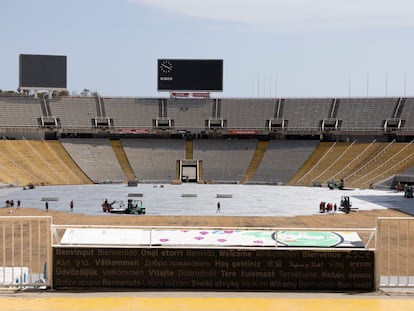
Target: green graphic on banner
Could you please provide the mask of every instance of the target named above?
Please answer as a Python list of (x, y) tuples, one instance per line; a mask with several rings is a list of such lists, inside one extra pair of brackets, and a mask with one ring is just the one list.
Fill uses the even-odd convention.
[(332, 247), (337, 245), (343, 242), (343, 238), (335, 232), (309, 231), (277, 231), (277, 241), (282, 244), (286, 246), (299, 247)]

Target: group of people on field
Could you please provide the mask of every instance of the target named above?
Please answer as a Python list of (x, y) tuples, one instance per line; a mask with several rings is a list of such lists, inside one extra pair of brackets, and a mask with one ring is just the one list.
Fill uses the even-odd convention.
[[(5, 201), (5, 207), (10, 208), (16, 207), (15, 206), (14, 200), (11, 200), (9, 199)], [(20, 208), (20, 205), (21, 203), (19, 199), (17, 202), (17, 208)]]
[(336, 213), (337, 209), (337, 207), (336, 203), (327, 203), (321, 200), (319, 208), (320, 213), (330, 213), (328, 214)]
[(18, 209), (19, 209), (21, 204), (21, 201), (19, 200), (17, 200), (16, 205), (15, 207), (15, 203), (14, 200), (9, 199), (5, 201), (5, 206), (6, 208), (10, 208), (9, 212), (11, 213), (15, 213), (17, 208)]

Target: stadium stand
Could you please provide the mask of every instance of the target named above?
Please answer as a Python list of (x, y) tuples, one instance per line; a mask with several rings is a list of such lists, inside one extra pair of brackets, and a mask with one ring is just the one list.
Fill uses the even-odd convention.
[(60, 141), (56, 140), (49, 140), (47, 141), (43, 141), (47, 146), (45, 149), (53, 156), (50, 158), (46, 156), (44, 157), (50, 164), (57, 165), (59, 170), (66, 175), (68, 185), (69, 184), (91, 184), (92, 180), (87, 177), (81, 170), (78, 165), (70, 156), (66, 151)]
[[(307, 165), (303, 175), (302, 175), (296, 180), (296, 184), (302, 185), (321, 184), (326, 184), (329, 180), (342, 179), (346, 176), (351, 173), (365, 162), (369, 160), (372, 156), (373, 152), (379, 152), (381, 148), (380, 144), (375, 145), (374, 142), (370, 144), (364, 143), (359, 144), (355, 142), (349, 143), (343, 143), (339, 142), (333, 143), (321, 143), (318, 148), (307, 161)], [(290, 181), (293, 182), (294, 178)]]
[(308, 186), (318, 184), (325, 185), (331, 180), (336, 180), (343, 179), (346, 186), (360, 188), (369, 188), (376, 184), (380, 183), (387, 178), (414, 166), (414, 149), (412, 143), (395, 143), (394, 141), (389, 143), (376, 142), (368, 143), (321, 143), (305, 164), (289, 182), (289, 184), (304, 185)]
[(30, 184), (37, 185), (44, 185), (48, 184), (52, 185), (71, 184), (87, 184), (91, 182), (79, 169), (57, 141), (25, 140), (0, 140), (0, 161), (2, 168), (0, 179), (2, 183), (23, 186)]
[(221, 111), (220, 116), (227, 121), (227, 128), (244, 129), (262, 129), (266, 127), (266, 121), (272, 118), (274, 112), (276, 101), (275, 99), (221, 99)]
[(334, 143), (328, 142), (320, 142), (317, 146), (312, 154), (308, 158), (302, 166), (296, 173), (288, 182), (289, 185), (311, 185), (313, 181), (313, 175), (311, 178), (310, 176), (313, 172), (322, 162), (326, 154), (330, 152), (334, 145)]
[(105, 107), (106, 116), (113, 119), (113, 125), (115, 129), (124, 128), (152, 128), (153, 124), (153, 120), (159, 117), (159, 99), (133, 98), (103, 98), (104, 107)]
[(122, 169), (116, 157), (109, 139), (99, 138), (66, 138), (61, 140), (62, 145), (82, 170), (93, 182), (98, 183), (124, 182), (126, 178)]
[(149, 139), (122, 139), (121, 141), (135, 175), (139, 182), (170, 182), (176, 178), (176, 161), (178, 160), (185, 159), (185, 141), (181, 139)]
[(289, 181), (296, 172), (304, 163), (314, 150), (319, 142), (317, 141), (305, 141), (301, 140), (295, 141), (290, 140), (286, 141), (282, 141), (272, 140), (269, 144), (264, 156), (256, 173), (252, 179), (255, 182), (270, 183), (274, 184), (279, 183), (283, 184)]
[(42, 115), (41, 105), (39, 100), (32, 97), (16, 96), (17, 97), (8, 96), (0, 97), (0, 123), (2, 127), (17, 128), (23, 128), (27, 130), (29, 127), (36, 128), (38, 127), (38, 120)]
[(339, 143), (335, 144), (336, 152), (332, 152), (334, 156), (331, 161), (327, 161), (324, 166), (321, 166), (322, 170), (317, 171), (313, 179), (318, 181), (322, 181), (322, 183), (326, 183), (332, 180), (339, 180), (343, 178), (352, 172), (364, 162), (367, 158), (372, 156), (372, 150), (376, 150), (379, 148), (374, 148), (376, 142), (368, 143), (358, 143), (355, 141), (351, 143)]
[(411, 141), (414, 137), (414, 98), (408, 98), (284, 98), (253, 99), (169, 98), (119, 98), (92, 96), (41, 97), (0, 95), (0, 134), (5, 139), (0, 145), (0, 161), (3, 167), (0, 182), (22, 185), (30, 183), (43, 184), (65, 184), (119, 182), (137, 179), (142, 182), (167, 182), (175, 180), (179, 174), (177, 160), (201, 160), (201, 180), (212, 182), (275, 183), (298, 185), (312, 185), (325, 184), (331, 180), (344, 179), (347, 185), (354, 187), (369, 187), (398, 174), (411, 174), (414, 166)]
[(342, 121), (341, 126), (342, 129), (350, 129), (355, 130), (362, 129), (371, 130), (371, 129), (378, 130), (383, 130), (384, 121), (392, 117), (395, 106), (398, 100), (397, 98), (353, 98), (349, 99), (345, 98), (340, 100), (337, 111), (336, 118)]
[(401, 117), (402, 120), (404, 120), (404, 128), (414, 129), (414, 98), (408, 98), (407, 100), (406, 98), (405, 104), (402, 110)]
[(167, 115), (173, 122), (175, 128), (179, 130), (190, 130), (191, 132), (195, 132), (200, 131), (204, 127), (206, 122), (212, 115), (212, 110), (213, 100), (209, 99), (169, 99), (167, 102)]
[(97, 115), (95, 98), (91, 97), (61, 97), (57, 98), (49, 99), (49, 103), (50, 111), (51, 115), (59, 119), (60, 120), (60, 124), (63, 129), (75, 128), (80, 129), (92, 129), (92, 121)]
[(319, 129), (321, 120), (329, 117), (332, 104), (332, 99), (286, 99), (284, 102), (283, 109), (281, 117), (285, 120), (287, 120), (287, 127), (290, 129), (310, 129), (312, 130)]
[(402, 143), (392, 142), (388, 144), (382, 143), (384, 147), (381, 151), (374, 156), (361, 167), (350, 175), (346, 176), (345, 181), (352, 187), (368, 188), (375, 184), (380, 182), (391, 176), (404, 171), (414, 166), (414, 147), (413, 143)]
[(251, 140), (243, 139), (245, 140), (232, 139), (230, 140), (194, 140), (194, 159), (202, 160), (203, 174), (203, 181), (211, 181), (232, 182), (230, 183), (240, 182), (251, 159), (256, 148), (257, 140), (253, 139)]

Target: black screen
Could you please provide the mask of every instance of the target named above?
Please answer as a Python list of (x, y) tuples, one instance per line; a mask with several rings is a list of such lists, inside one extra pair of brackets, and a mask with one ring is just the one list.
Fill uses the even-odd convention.
[(158, 66), (158, 90), (163, 91), (223, 91), (223, 60), (195, 60), (159, 59), (157, 64)]
[(19, 54), (19, 88), (57, 88), (66, 89), (67, 85), (67, 63), (66, 56), (38, 55)]

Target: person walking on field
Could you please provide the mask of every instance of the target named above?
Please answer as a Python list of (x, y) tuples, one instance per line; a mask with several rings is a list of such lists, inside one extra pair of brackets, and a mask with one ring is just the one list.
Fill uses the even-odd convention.
[(69, 206), (70, 204), (70, 210), (73, 211), (74, 204), (73, 200), (71, 200)]
[(220, 206), (221, 208), (220, 204), (220, 200), (217, 204), (217, 208), (216, 213), (220, 213)]

